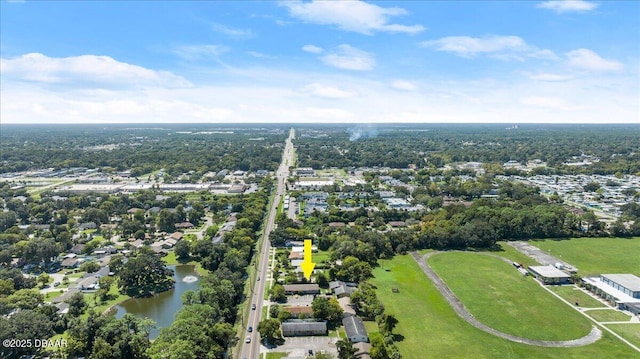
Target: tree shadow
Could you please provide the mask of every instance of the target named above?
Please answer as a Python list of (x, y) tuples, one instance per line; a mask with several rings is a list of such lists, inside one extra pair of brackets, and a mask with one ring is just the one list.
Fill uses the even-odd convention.
[(403, 335), (399, 334), (393, 334), (393, 338), (394, 342), (400, 342), (404, 340), (406, 338)]

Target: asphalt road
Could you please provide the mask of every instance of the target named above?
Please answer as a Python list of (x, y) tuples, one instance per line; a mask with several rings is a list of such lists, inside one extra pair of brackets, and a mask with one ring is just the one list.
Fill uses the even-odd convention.
[[(238, 357), (240, 359), (255, 359), (259, 358), (260, 352), (260, 337), (257, 331), (257, 326), (261, 319), (266, 282), (266, 276), (268, 265), (268, 259), (270, 246), (269, 235), (274, 227), (277, 212), (277, 208), (285, 191), (285, 182), (289, 175), (289, 166), (293, 166), (293, 146), (291, 141), (294, 136), (294, 130), (292, 129), (286, 142), (281, 164), (276, 174), (277, 178), (277, 183), (276, 194), (269, 212), (263, 233), (264, 237), (262, 248), (258, 254), (260, 258), (257, 276), (258, 280), (255, 281), (251, 295), (251, 305), (255, 304), (255, 310), (251, 310), (249, 317), (245, 325), (246, 335), (240, 338), (244, 342), (247, 335), (251, 337), (251, 343), (244, 343)], [(253, 327), (253, 332), (250, 333), (246, 331), (249, 326)]]

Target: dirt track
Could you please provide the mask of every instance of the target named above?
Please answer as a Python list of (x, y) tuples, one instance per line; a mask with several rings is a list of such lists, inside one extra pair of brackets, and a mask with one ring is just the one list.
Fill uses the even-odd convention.
[(475, 318), (462, 303), (428, 264), (427, 258), (440, 252), (429, 253), (421, 257), (419, 254), (415, 252), (411, 254), (423, 271), (449, 303), (460, 317), (476, 328), (491, 334), (514, 342), (537, 346), (548, 347), (576, 347), (591, 344), (599, 340), (602, 335), (602, 331), (593, 325), (591, 332), (585, 336), (574, 340), (562, 341), (546, 341), (523, 338), (498, 331), (482, 323)]

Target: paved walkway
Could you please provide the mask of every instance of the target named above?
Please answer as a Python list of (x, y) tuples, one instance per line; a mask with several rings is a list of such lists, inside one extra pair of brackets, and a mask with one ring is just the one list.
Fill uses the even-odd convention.
[(449, 303), (457, 314), (463, 319), (473, 326), (488, 333), (514, 342), (536, 346), (549, 347), (575, 347), (582, 346), (594, 343), (602, 337), (602, 331), (593, 325), (591, 332), (585, 336), (574, 340), (562, 341), (547, 341), (524, 338), (498, 331), (482, 323), (476, 319), (428, 264), (427, 259), (431, 256), (440, 252), (431, 252), (421, 257), (418, 253), (414, 252), (411, 254), (415, 260), (423, 271)]

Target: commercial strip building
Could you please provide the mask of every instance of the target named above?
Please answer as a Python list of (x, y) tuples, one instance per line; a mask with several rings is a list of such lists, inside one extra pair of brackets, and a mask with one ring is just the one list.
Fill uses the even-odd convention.
[(281, 323), (281, 327), (283, 336), (287, 337), (296, 336), (310, 336), (321, 335), (319, 336), (327, 335), (327, 325), (326, 321), (304, 320), (289, 320)]
[(546, 284), (569, 284), (571, 276), (563, 271), (562, 271), (551, 265), (545, 266), (532, 266), (528, 267), (529, 272), (537, 279)]
[(637, 315), (640, 315), (640, 278), (631, 274), (603, 274), (598, 277), (593, 277), (583, 278), (584, 287), (593, 292), (621, 310), (627, 310)]

